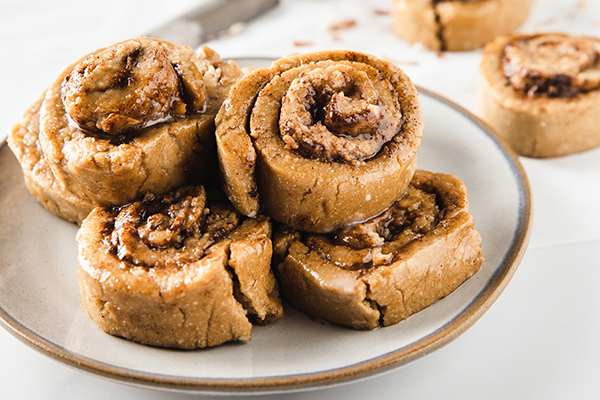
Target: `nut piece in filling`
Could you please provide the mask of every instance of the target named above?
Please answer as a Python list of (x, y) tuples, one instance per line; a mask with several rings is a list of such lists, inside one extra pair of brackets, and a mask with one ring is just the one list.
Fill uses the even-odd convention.
[(562, 34), (547, 33), (528, 35), (510, 35), (501, 37), (487, 46), (483, 54), (480, 69), (480, 104), (482, 116), (521, 155), (533, 157), (551, 157), (565, 155), (589, 149), (600, 145), (600, 116), (597, 112), (600, 102), (600, 40), (588, 37), (575, 37)]
[(225, 179), (225, 191), (237, 210), (251, 217), (261, 210), (277, 221), (299, 230), (315, 232), (329, 232), (346, 225), (363, 221), (380, 213), (403, 195), (414, 173), (417, 153), (422, 135), (423, 124), (417, 90), (403, 71), (393, 64), (370, 55), (348, 51), (322, 51), (277, 60), (269, 69), (259, 68), (249, 73), (232, 88), (217, 117), (216, 139), (220, 165)]
[(277, 266), (282, 297), (300, 310), (325, 321), (358, 329), (369, 329), (396, 324), (451, 293), (478, 271), (483, 260), (480, 235), (474, 228), (474, 222), (469, 210), (466, 188), (462, 182), (451, 176), (418, 170), (405, 196), (382, 214), (364, 223), (345, 228), (330, 234), (305, 234), (287, 229), (276, 232), (274, 236), (274, 260), (284, 260)]
[(9, 145), (21, 163), (28, 190), (49, 210), (66, 219), (79, 223), (94, 207), (127, 204), (147, 192), (162, 194), (188, 183), (199, 182), (217, 173), (214, 146), (214, 118), (229, 89), (243, 75), (234, 63), (225, 63), (214, 51), (206, 47), (194, 52), (191, 48), (149, 38), (139, 37), (102, 49), (87, 56), (65, 70), (43, 95), (27, 112), (22, 122), (14, 127), (8, 138)]
[(440, 51), (463, 51), (476, 49), (482, 47), (499, 36), (510, 33), (522, 24), (527, 19), (533, 0), (395, 0), (392, 11), (394, 22), (394, 31), (401, 37), (411, 43), (420, 43), (429, 50)]
[(91, 319), (105, 332), (147, 345), (192, 349), (214, 346), (228, 341), (251, 340), (252, 322), (265, 325), (281, 317), (283, 313), (276, 280), (271, 270), (271, 226), (268, 218), (260, 216), (254, 219), (245, 219), (231, 209), (227, 201), (206, 193), (202, 186), (188, 186), (163, 196), (148, 195), (142, 200), (121, 207), (95, 208), (83, 222), (77, 236), (79, 247), (79, 262), (78, 275), (82, 305)]

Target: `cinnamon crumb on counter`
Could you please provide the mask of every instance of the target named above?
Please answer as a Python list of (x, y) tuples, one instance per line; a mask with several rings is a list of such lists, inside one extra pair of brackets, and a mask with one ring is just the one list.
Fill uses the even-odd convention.
[(354, 20), (344, 20), (346, 21), (342, 21), (332, 24), (329, 28), (329, 30), (336, 30), (347, 29), (352, 27), (356, 25), (356, 21)]
[(389, 10), (385, 10), (381, 9), (373, 8), (373, 13), (376, 15), (388, 15), (392, 12)]

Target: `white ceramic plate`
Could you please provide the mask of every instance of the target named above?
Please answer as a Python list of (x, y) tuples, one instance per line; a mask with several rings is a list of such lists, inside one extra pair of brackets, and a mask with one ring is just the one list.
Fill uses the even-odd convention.
[(77, 227), (50, 214), (29, 195), (24, 185), (19, 165), (6, 144), (0, 142), (0, 320), (7, 329), (46, 354), (73, 367), (123, 383), (155, 388), (203, 393), (248, 393), (296, 391), (342, 383), (374, 375), (405, 364), (445, 345), (477, 321), (501, 293), (514, 273), (525, 251), (531, 224), (531, 196), (526, 176), (516, 156), (484, 124), (464, 110), (432, 93), (420, 90), (425, 122), (424, 137), (418, 158), (418, 168), (453, 174), (464, 181), (469, 191), (471, 210), (483, 239), (485, 261), (480, 272), (448, 297), (395, 326), (364, 332), (318, 323), (288, 306), (285, 317), (266, 327), (254, 327), (252, 341), (248, 343), (232, 343), (205, 350), (183, 351), (147, 347), (105, 334), (88, 318), (80, 306), (76, 274), (77, 252), (75, 237)]

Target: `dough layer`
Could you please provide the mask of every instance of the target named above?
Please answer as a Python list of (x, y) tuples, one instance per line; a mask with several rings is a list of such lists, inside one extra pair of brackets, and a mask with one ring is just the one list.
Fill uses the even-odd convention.
[(234, 86), (217, 117), (216, 139), (220, 165), (225, 179), (225, 190), (235, 207), (243, 214), (253, 216), (260, 210), (280, 222), (303, 231), (328, 232), (345, 225), (363, 221), (381, 212), (402, 196), (415, 170), (416, 156), (421, 139), (423, 126), (420, 103), (416, 89), (404, 72), (394, 65), (370, 55), (347, 51), (322, 51), (277, 60), (270, 68), (259, 68), (247, 75)]
[(461, 181), (449, 175), (417, 170), (407, 194), (387, 211), (374, 219), (327, 235), (307, 234), (286, 229), (277, 232), (274, 237), (275, 255), (282, 296), (286, 301), (310, 315), (328, 322), (359, 329), (372, 329), (395, 324), (422, 310), (452, 292), (477, 272), (483, 262), (480, 235), (475, 229), (473, 219), (469, 212), (466, 189)]

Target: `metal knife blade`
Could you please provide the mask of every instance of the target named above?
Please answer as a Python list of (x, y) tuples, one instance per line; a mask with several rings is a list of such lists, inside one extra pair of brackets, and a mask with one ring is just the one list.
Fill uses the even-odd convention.
[(279, 4), (279, 0), (211, 0), (202, 5), (146, 34), (147, 37), (161, 39), (196, 48), (211, 36), (227, 30), (236, 23), (247, 22), (253, 19)]

